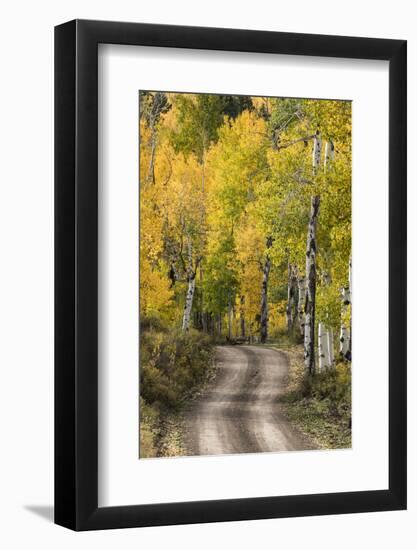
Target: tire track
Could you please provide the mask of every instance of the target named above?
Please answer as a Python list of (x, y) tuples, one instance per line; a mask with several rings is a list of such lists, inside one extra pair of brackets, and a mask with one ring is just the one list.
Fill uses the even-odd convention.
[(303, 450), (312, 448), (311, 444), (295, 430), (281, 412), (279, 397), (285, 390), (288, 371), (288, 360), (284, 352), (268, 348), (252, 346), (219, 346), (215, 355), (218, 366), (218, 374), (212, 384), (193, 404), (185, 414), (185, 443), (188, 455), (208, 455)]

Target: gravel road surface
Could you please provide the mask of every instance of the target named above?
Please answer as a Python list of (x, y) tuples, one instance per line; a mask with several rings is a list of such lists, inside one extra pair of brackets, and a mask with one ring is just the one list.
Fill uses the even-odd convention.
[(307, 440), (291, 426), (280, 410), (279, 396), (285, 391), (288, 371), (288, 360), (285, 352), (259, 346), (237, 345), (235, 346), (219, 346), (216, 351), (217, 375), (212, 383), (193, 403), (185, 414), (185, 447), (188, 455), (211, 455), (304, 450), (314, 448)]

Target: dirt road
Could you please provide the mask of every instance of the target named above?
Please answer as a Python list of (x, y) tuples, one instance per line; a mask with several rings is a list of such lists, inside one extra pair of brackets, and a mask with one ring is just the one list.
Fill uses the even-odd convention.
[(311, 449), (311, 445), (293, 428), (282, 414), (278, 396), (285, 390), (288, 368), (288, 361), (285, 352), (254, 346), (218, 346), (217, 353), (218, 373), (212, 385), (194, 402), (185, 415), (185, 444), (188, 455), (216, 455), (223, 454), (288, 451)]

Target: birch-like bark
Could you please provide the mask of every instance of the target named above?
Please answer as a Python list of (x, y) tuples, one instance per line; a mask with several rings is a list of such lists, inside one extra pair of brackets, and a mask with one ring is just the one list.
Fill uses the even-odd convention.
[(162, 97), (160, 93), (156, 93), (154, 97), (153, 103), (148, 119), (148, 123), (151, 135), (150, 140), (150, 147), (151, 151), (147, 177), (145, 181), (155, 183), (155, 171), (154, 167), (155, 163), (155, 156), (157, 144), (157, 122), (161, 113), (162, 105)]
[(188, 285), (185, 303), (183, 317), (182, 328), (184, 331), (188, 331), (190, 326), (191, 314), (193, 301), (195, 290), (195, 272), (190, 272), (187, 276)]
[(334, 341), (333, 330), (334, 329), (330, 328), (327, 331), (327, 338), (328, 358), (328, 363), (330, 367), (334, 367), (335, 363), (334, 356)]
[(352, 359), (352, 259), (350, 256), (349, 261), (349, 287), (350, 309), (350, 317), (349, 336), (349, 354), (350, 362)]
[(315, 174), (316, 173), (321, 160), (322, 142), (319, 131), (317, 131), (315, 136), (313, 140), (313, 151), (312, 158), (313, 174)]
[(292, 267), (290, 263), (288, 263), (287, 287), (287, 304), (286, 308), (287, 330), (289, 334), (292, 330), (293, 324), (293, 319), (292, 304), (293, 300), (292, 277)]
[(189, 237), (188, 242), (188, 256), (187, 279), (188, 284), (185, 302), (183, 315), (182, 328), (183, 331), (188, 331), (190, 327), (191, 315), (192, 308), (195, 291), (196, 277), (196, 273), (198, 266), (198, 260), (194, 269), (193, 267), (193, 250), (191, 240)]
[(262, 285), (261, 304), (261, 315), (260, 319), (261, 331), (261, 343), (265, 343), (267, 339), (268, 335), (268, 302), (267, 298), (268, 292), (268, 285), (271, 263), (270, 259), (267, 255), (263, 269)]
[(310, 213), (307, 236), (306, 257), (306, 285), (305, 308), (305, 323), (304, 346), (304, 354), (305, 368), (310, 374), (314, 374), (315, 370), (314, 340), (315, 334), (316, 278), (316, 254), (317, 250), (316, 235), (317, 219), (319, 211), (320, 200), (320, 196), (312, 196)]
[(342, 294), (342, 303), (345, 307), (346, 308), (350, 305), (351, 301), (350, 296), (350, 288), (348, 287), (344, 287), (343, 286), (341, 296)]
[[(332, 368), (334, 365), (334, 353), (333, 334), (333, 330), (324, 323), (319, 323), (318, 347), (319, 349), (319, 368), (320, 370)], [(324, 160), (324, 170), (326, 173), (334, 159), (334, 143), (330, 140), (325, 143)], [(331, 281), (330, 273), (324, 271), (323, 276), (323, 282), (325, 286), (330, 285)], [(314, 159), (313, 161), (313, 170), (317, 169), (317, 163), (314, 167)]]
[(318, 347), (319, 367), (319, 371), (322, 371), (328, 368), (328, 350), (327, 329), (323, 323), (318, 323)]
[(146, 180), (147, 182), (151, 182), (155, 185), (155, 172), (154, 167), (155, 161), (156, 145), (157, 139), (156, 135), (156, 131), (152, 126), (151, 130), (152, 134), (151, 135), (151, 151), (149, 165), (148, 170), (148, 174)]
[(324, 165), (324, 170), (327, 171), (331, 164), (334, 159), (334, 143), (330, 140), (328, 141), (327, 141), (325, 146)]
[(298, 285), (298, 296), (297, 315), (300, 333), (301, 337), (304, 338), (305, 324), (305, 313), (304, 309), (305, 305), (305, 277), (299, 276), (297, 281)]
[(349, 342), (350, 338), (349, 329), (343, 324), (341, 325), (340, 334), (340, 354), (342, 359), (345, 360), (349, 360)]
[(350, 256), (349, 261), (349, 275), (348, 277), (349, 283), (350, 303), (351, 305), (352, 303), (352, 259)]
[(331, 328), (326, 327), (324, 323), (319, 323), (318, 328), (318, 342), (319, 364), (319, 369), (320, 371), (332, 368), (334, 365), (333, 337), (333, 332)]
[[(321, 322), (319, 328), (319, 357), (321, 357), (320, 369), (328, 369), (334, 366), (333, 336), (333, 331), (326, 322)], [(328, 287), (331, 283), (331, 277), (329, 272), (325, 271), (322, 274), (323, 286)], [(322, 348), (320, 352), (320, 338), (322, 341)], [(326, 317), (328, 323), (328, 314)]]
[(204, 306), (203, 283), (203, 272), (202, 261), (200, 261), (199, 264), (199, 273), (200, 293), (200, 297), (199, 304), (201, 320), (201, 327), (203, 331), (203, 332), (207, 333), (208, 331), (208, 325), (207, 320), (208, 316), (207, 312), (204, 311)]
[(351, 271), (352, 267), (350, 258), (349, 263), (349, 283), (348, 287), (343, 287), (341, 290), (341, 299), (342, 303), (341, 308), (341, 324), (339, 342), (339, 350), (341, 358), (346, 361), (351, 361), (351, 326), (347, 327), (345, 323), (345, 318), (348, 311), (351, 306)]
[[(267, 253), (263, 267), (263, 271), (261, 293), (261, 308), (260, 323), (261, 343), (265, 343), (267, 339), (268, 335), (268, 287), (269, 277), (271, 266), (271, 261)], [(268, 237), (266, 245), (268, 250), (272, 245), (272, 238)]]

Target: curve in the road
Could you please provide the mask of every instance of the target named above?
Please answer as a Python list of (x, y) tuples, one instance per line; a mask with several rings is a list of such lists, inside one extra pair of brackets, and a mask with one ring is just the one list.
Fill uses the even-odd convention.
[(285, 391), (288, 371), (288, 359), (284, 352), (264, 347), (250, 346), (218, 346), (216, 355), (218, 369), (216, 378), (212, 384), (193, 404), (186, 413), (184, 425), (186, 450), (188, 455), (213, 455), (243, 453), (270, 452), (304, 450), (313, 448), (311, 444), (292, 427), (281, 411), (279, 397)]

